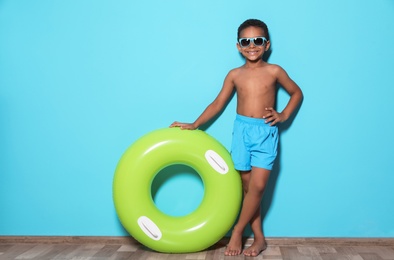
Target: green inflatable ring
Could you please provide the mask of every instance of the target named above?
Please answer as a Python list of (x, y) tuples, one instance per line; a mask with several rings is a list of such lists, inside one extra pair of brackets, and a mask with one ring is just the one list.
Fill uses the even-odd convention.
[[(166, 128), (154, 131), (145, 135), (128, 148), (121, 158), (116, 168), (113, 185), (113, 198), (117, 214), (124, 228), (137, 240), (144, 245), (158, 252), (175, 253), (181, 253), (201, 251), (211, 246), (221, 239), (231, 228), (238, 214), (242, 196), (242, 192), (240, 176), (233, 166), (231, 158), (227, 150), (216, 140), (201, 130), (182, 130), (178, 128)], [(175, 164), (186, 165), (194, 169), (200, 176), (204, 185), (204, 195), (201, 203), (195, 211), (185, 216), (177, 217), (167, 215), (157, 208), (152, 198), (151, 191), (151, 186), (156, 174), (166, 167)]]

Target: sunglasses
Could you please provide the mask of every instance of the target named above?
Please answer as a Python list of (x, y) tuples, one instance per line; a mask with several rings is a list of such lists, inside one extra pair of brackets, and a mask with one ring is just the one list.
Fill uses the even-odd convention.
[(244, 47), (248, 47), (252, 42), (255, 46), (263, 46), (267, 41), (268, 40), (264, 37), (255, 37), (253, 38), (240, 38), (238, 41), (239, 45), (244, 48)]

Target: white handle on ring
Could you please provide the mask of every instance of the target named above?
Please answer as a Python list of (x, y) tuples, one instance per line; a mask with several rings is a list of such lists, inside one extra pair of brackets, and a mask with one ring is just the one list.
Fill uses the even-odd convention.
[(225, 174), (229, 171), (229, 167), (228, 166), (224, 160), (219, 154), (212, 150), (207, 150), (205, 154), (205, 157), (208, 162), (211, 166), (213, 168), (218, 172), (221, 174)]
[(142, 217), (139, 217), (137, 222), (141, 229), (146, 235), (155, 240), (160, 240), (162, 236), (162, 234), (159, 228), (158, 227), (152, 220), (145, 216), (140, 216)]

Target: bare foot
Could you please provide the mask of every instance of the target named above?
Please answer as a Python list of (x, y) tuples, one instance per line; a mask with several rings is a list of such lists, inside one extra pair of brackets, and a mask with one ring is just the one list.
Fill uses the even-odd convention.
[(267, 245), (264, 239), (255, 239), (251, 246), (245, 250), (244, 249), (244, 254), (245, 256), (249, 256), (256, 257), (257, 256), (263, 251), (267, 248)]
[(231, 237), (224, 254), (227, 256), (235, 256), (241, 254), (242, 250), (242, 232), (238, 232), (235, 230), (233, 230)]

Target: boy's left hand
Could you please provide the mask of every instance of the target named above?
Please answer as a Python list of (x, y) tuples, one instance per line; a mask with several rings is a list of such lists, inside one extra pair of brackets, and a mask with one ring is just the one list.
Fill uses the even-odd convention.
[(263, 118), (264, 118), (266, 123), (270, 123), (271, 126), (275, 125), (278, 123), (280, 123), (286, 121), (286, 117), (282, 113), (278, 113), (276, 110), (271, 107), (267, 108), (264, 109), (268, 112)]

